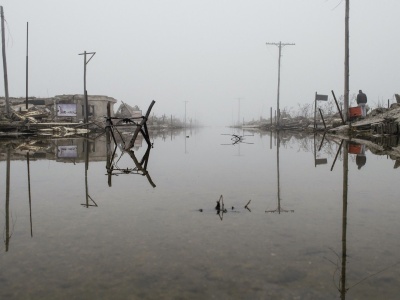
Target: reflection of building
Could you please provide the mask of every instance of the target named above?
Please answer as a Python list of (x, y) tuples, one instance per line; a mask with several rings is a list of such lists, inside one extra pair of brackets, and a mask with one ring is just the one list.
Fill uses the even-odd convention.
[[(80, 163), (85, 162), (85, 143), (86, 139), (82, 138), (83, 139), (77, 139), (57, 140), (55, 143), (54, 155), (54, 159), (59, 162), (69, 162)], [(100, 161), (106, 161), (107, 157), (107, 152), (106, 145), (105, 136), (102, 136), (96, 139), (89, 139), (87, 140), (89, 156), (89, 162)]]
[[(42, 139), (34, 140), (4, 141), (0, 142), (0, 161), (6, 161), (7, 149), (12, 149), (10, 155), (10, 160), (26, 160), (26, 153), (29, 152), (31, 160), (39, 160), (43, 159), (50, 160), (55, 160), (58, 162), (62, 162), (81, 163), (85, 162), (85, 138), (71, 138), (67, 139), (56, 139), (48, 140)], [(107, 155), (105, 136), (102, 136), (95, 139), (88, 138), (89, 161), (106, 161)]]

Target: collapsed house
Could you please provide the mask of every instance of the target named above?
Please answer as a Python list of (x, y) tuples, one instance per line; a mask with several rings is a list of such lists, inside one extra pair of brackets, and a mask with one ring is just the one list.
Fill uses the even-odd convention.
[(138, 118), (142, 117), (142, 112), (136, 104), (134, 107), (133, 107), (121, 101), (122, 103), (119, 107), (116, 113), (115, 112), (115, 117), (126, 118)]
[[(11, 109), (15, 119), (23, 119), (27, 117), (34, 118), (41, 122), (69, 122), (76, 123), (83, 122), (84, 118), (84, 95), (74, 94), (76, 95), (59, 95), (48, 98), (40, 98), (32, 97), (28, 98), (28, 110), (26, 110), (26, 98), (10, 98), (9, 100)], [(89, 121), (102, 120), (107, 114), (107, 104), (111, 103), (111, 112), (113, 112), (113, 107), (117, 100), (111, 97), (99, 95), (88, 95), (88, 109)], [(0, 108), (3, 112), (5, 109), (5, 97), (0, 97)]]

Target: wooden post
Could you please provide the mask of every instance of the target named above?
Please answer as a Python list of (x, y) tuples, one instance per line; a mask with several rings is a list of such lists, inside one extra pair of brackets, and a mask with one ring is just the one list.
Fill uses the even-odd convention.
[(314, 103), (315, 101), (314, 114), (314, 130), (315, 130), (317, 126), (316, 123), (316, 118), (317, 102), (317, 91), (315, 94), (315, 98)]
[(28, 36), (29, 24), (27, 21), (27, 25), (26, 46), (26, 109), (28, 109)]
[(88, 123), (88, 101), (87, 97), (86, 82), (86, 73), (87, 69), (86, 65), (86, 56), (87, 54), (85, 50), (84, 52), (84, 123)]
[(0, 6), (1, 21), (2, 41), (2, 52), (3, 62), (4, 82), (5, 93), (6, 109), (6, 115), (10, 117), (10, 106), (9, 101), (8, 84), (7, 65), (6, 57), (5, 44), (5, 38), (4, 21), (4, 17), (3, 6)]
[(344, 126), (345, 122), (345, 121), (343, 117), (342, 112), (340, 108), (334, 92), (333, 90), (331, 91), (335, 102), (341, 118), (342, 119), (342, 123)]
[[(84, 55), (84, 95), (83, 93), (84, 99), (84, 110), (83, 114), (84, 118), (84, 123), (88, 123), (89, 112), (88, 111), (88, 102), (86, 86), (86, 71), (87, 67), (86, 67), (89, 62), (93, 57), (96, 53), (97, 52), (89, 52), (83, 51), (85, 52), (78, 55)], [(91, 56), (88, 61), (87, 58), (86, 60), (87, 55), (87, 54), (91, 54)]]
[(270, 124), (272, 128), (273, 120), (272, 111), (272, 107), (270, 107)]
[(349, 102), (349, 1), (351, 0), (346, 0), (345, 21), (345, 65), (344, 96), (344, 119), (347, 123), (348, 118)]
[[(138, 134), (141, 132), (146, 141), (149, 147), (150, 146), (151, 146), (150, 140), (148, 135), (146, 123), (150, 114), (152, 108), (155, 103), (155, 102), (153, 99), (147, 111), (145, 116), (143, 116), (141, 122), (138, 124), (130, 142), (125, 148), (125, 150), (128, 150), (133, 147)], [(145, 129), (145, 132), (142, 128), (143, 125)]]

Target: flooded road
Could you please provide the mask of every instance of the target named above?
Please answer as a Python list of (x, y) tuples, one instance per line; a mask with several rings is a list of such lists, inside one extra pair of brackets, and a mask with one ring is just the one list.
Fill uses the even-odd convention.
[[(320, 136), (297, 136), (286, 133), (276, 134), (242, 132), (220, 127), (161, 134), (150, 134), (154, 147), (148, 150), (145, 142), (137, 144), (132, 153), (122, 153), (117, 146), (114, 159), (108, 155), (104, 136), (94, 139), (68, 139), (33, 141), (23, 144), (12, 141), (1, 143), (0, 194), (0, 225), (3, 230), (3, 242), (0, 257), (0, 299), (339, 299), (396, 299), (400, 293), (399, 186), (400, 174), (395, 161), (385, 156), (376, 156), (362, 146)], [(224, 210), (214, 208), (223, 194)]]

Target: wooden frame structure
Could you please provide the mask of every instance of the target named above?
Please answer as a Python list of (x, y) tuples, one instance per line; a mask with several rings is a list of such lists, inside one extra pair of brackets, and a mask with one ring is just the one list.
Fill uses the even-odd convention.
[[(119, 134), (123, 142), (124, 146), (124, 150), (128, 150), (132, 148), (139, 133), (140, 132), (146, 141), (146, 142), (150, 148), (152, 146), (149, 135), (147, 127), (147, 121), (149, 117), (151, 110), (155, 103), (153, 99), (147, 111), (145, 116), (137, 117), (130, 117), (126, 118), (122, 117), (112, 117), (111, 114), (110, 104), (108, 102), (107, 108), (106, 127), (107, 143), (110, 144), (111, 142), (111, 136), (113, 139), (116, 145), (117, 144), (115, 139), (114, 130), (115, 130), (119, 133), (117, 129), (119, 127), (125, 127), (131, 125), (137, 127), (129, 143), (125, 143), (124, 139), (123, 139), (121, 134)], [(113, 120), (116, 121), (114, 125)]]
[[(107, 147), (107, 164), (106, 166), (109, 186), (111, 186), (111, 179), (112, 175), (131, 174), (136, 174), (146, 176), (151, 186), (156, 187), (151, 178), (147, 170), (147, 166), (152, 145), (150, 139), (146, 122), (148, 120), (151, 110), (155, 103), (153, 99), (147, 111), (145, 116), (137, 117), (111, 117), (111, 112), (109, 103), (107, 106), (106, 131)], [(136, 166), (133, 168), (119, 168), (117, 165), (118, 161), (114, 162), (116, 151), (118, 147), (118, 144), (115, 137), (114, 130), (118, 133), (123, 143), (122, 154), (128, 153)], [(135, 146), (135, 141), (140, 131), (147, 144), (147, 149), (144, 155), (140, 161), (136, 158), (135, 153), (130, 149)], [(126, 143), (123, 137), (118, 130), (118, 127), (125, 127), (128, 126), (137, 126), (130, 141)], [(111, 138), (113, 139), (115, 146), (112, 152), (111, 150)], [(114, 125), (113, 119), (115, 123)]]

